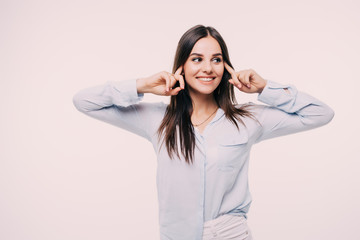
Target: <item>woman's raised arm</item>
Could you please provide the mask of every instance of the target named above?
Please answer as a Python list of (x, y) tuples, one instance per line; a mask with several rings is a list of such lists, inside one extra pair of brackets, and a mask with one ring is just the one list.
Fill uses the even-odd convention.
[(262, 130), (257, 137), (256, 142), (266, 139), (303, 131), (322, 126), (331, 121), (334, 115), (334, 111), (324, 103), (317, 99), (303, 92), (298, 91), (294, 85), (284, 85), (264, 79), (252, 69), (244, 70), (237, 72), (225, 63), (225, 68), (231, 75), (229, 82), (235, 86), (241, 91), (247, 93), (259, 93), (258, 100), (269, 106), (257, 106), (257, 118), (260, 124)]
[[(184, 88), (184, 79), (180, 74), (183, 69), (179, 68), (174, 75), (163, 71), (147, 78), (132, 79), (124, 81), (108, 81), (106, 84), (88, 88), (81, 90), (73, 96), (73, 103), (78, 110), (89, 116), (111, 124), (129, 131), (141, 136), (149, 140), (155, 134), (164, 114), (166, 108), (165, 104), (161, 102), (157, 103), (146, 103), (140, 102), (143, 97), (144, 93), (152, 93), (158, 95), (162, 95), (166, 96), (175, 95)], [(172, 88), (178, 80), (180, 83), (180, 87)]]
[(154, 123), (156, 123), (166, 107), (164, 103), (146, 103), (140, 102), (143, 97), (143, 93), (137, 93), (136, 78), (124, 81), (110, 81), (103, 85), (88, 88), (78, 91), (73, 97), (73, 102), (76, 108), (81, 112), (89, 116), (129, 131), (150, 140), (154, 130)]
[(258, 117), (258, 119), (261, 124), (262, 129), (261, 133), (258, 137), (257, 142), (266, 139), (308, 130), (322, 126), (331, 121), (334, 115), (334, 111), (324, 103), (316, 98), (305, 93), (297, 90), (295, 86), (291, 85), (284, 85), (268, 80), (266, 86), (258, 96), (258, 100), (268, 105), (269, 106), (264, 106)]

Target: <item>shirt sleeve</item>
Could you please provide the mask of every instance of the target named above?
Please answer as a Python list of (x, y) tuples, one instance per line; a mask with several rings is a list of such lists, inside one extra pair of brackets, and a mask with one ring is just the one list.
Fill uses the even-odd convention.
[(284, 85), (268, 80), (266, 86), (258, 96), (258, 100), (268, 105), (263, 107), (258, 120), (261, 125), (261, 132), (256, 141), (257, 142), (267, 139), (280, 136), (307, 130), (322, 126), (331, 121), (334, 115), (334, 111), (329, 106), (315, 98), (303, 92), (297, 90), (295, 86), (291, 85)]
[(150, 141), (152, 134), (156, 131), (154, 122), (159, 114), (164, 108), (165, 104), (163, 103), (142, 103), (143, 93), (137, 93), (136, 82), (136, 78), (124, 81), (109, 81), (103, 85), (88, 88), (78, 91), (73, 97), (73, 102), (76, 108), (81, 112), (89, 116), (108, 123), (134, 133), (147, 139)]

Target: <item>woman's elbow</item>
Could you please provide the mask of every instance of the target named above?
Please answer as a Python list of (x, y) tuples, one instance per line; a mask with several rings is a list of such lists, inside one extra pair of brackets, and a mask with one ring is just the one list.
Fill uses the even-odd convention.
[(333, 109), (327, 106), (322, 106), (320, 111), (320, 109), (318, 109), (315, 114), (314, 112), (312, 115), (304, 116), (302, 118), (302, 123), (310, 129), (320, 127), (329, 123), (333, 118), (335, 114)]
[(332, 108), (328, 107), (327, 109), (328, 109), (326, 116), (327, 116), (326, 121), (325, 125), (326, 124), (328, 123), (334, 118), (335, 114), (334, 110)]
[(77, 110), (81, 112), (85, 112), (87, 110), (85, 110), (83, 102), (84, 102), (84, 98), (81, 96), (80, 92), (79, 92), (75, 94), (72, 99), (73, 104)]
[(325, 106), (322, 113), (321, 117), (317, 120), (320, 120), (318, 121), (318, 125), (321, 126), (328, 124), (334, 117), (335, 113), (333, 109), (328, 106)]

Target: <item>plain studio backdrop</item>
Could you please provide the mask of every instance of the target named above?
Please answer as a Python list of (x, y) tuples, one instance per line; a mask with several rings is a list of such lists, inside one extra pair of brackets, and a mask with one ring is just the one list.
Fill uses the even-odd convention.
[[(151, 144), (144, 139), (121, 129), (86, 116), (74, 109), (72, 96), (81, 89), (110, 81), (149, 76), (163, 70), (171, 71), (176, 45), (182, 34), (197, 23), (215, 27), (225, 39), (235, 70), (252, 68), (264, 78), (283, 83), (289, 83), (325, 102), (335, 110), (335, 117), (330, 124), (314, 130), (264, 141), (254, 146), (250, 160), (250, 188), (253, 200), (247, 219), (256, 240), (360, 239), (359, 224), (360, 212), (359, 141), (359, 106), (356, 94), (359, 90), (360, 22), (360, 4), (356, 1), (116, 1), (67, 0), (63, 1), (19, 1), (1, 0), (0, 5), (0, 148), (0, 239), (4, 240), (159, 239), (157, 194), (156, 187), (156, 157)], [(238, 102), (256, 101), (256, 95), (247, 95), (237, 91)], [(166, 97), (146, 96), (144, 101), (168, 101)]]

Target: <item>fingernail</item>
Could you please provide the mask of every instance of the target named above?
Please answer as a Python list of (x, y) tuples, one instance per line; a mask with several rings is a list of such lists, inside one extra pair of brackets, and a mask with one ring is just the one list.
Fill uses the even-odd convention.
[(241, 84), (236, 85), (240, 88), (241, 88)]
[(247, 87), (250, 88), (252, 86), (249, 84), (247, 84)]

